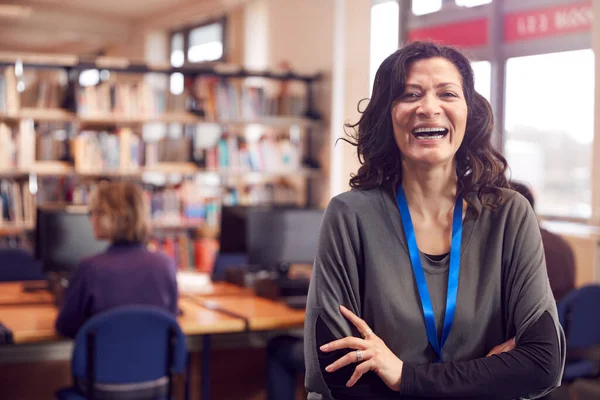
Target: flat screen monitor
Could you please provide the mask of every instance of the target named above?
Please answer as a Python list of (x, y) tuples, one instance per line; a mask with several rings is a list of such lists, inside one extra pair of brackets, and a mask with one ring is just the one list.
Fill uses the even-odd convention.
[(41, 261), (45, 272), (72, 272), (82, 259), (105, 251), (109, 243), (95, 238), (87, 212), (87, 206), (52, 205), (38, 207), (37, 212), (35, 240), (35, 250), (36, 258)]
[(312, 264), (316, 253), (319, 231), (324, 210), (301, 208), (276, 208), (271, 210), (251, 209), (247, 217), (246, 236), (249, 264), (268, 270), (278, 270), (281, 264)]

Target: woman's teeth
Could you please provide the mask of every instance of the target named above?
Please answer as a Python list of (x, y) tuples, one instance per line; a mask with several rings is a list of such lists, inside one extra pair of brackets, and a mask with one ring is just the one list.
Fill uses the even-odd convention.
[(432, 140), (441, 139), (448, 133), (448, 129), (439, 127), (424, 127), (420, 128), (413, 129), (413, 135), (419, 140)]

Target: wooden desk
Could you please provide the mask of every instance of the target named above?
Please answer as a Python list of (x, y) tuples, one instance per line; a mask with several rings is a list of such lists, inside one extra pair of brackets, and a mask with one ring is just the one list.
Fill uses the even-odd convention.
[(258, 331), (283, 329), (300, 327), (304, 325), (305, 311), (298, 309), (293, 309), (282, 303), (255, 296), (215, 296), (207, 298), (200, 296), (195, 296), (198, 302), (208, 308), (217, 310), (220, 309), (225, 310), (230, 313), (236, 314), (248, 320), (249, 329)]
[[(52, 304), (46, 305), (22, 305), (0, 306), (0, 321), (13, 331), (13, 339), (15, 344), (36, 343), (61, 340), (60, 336), (55, 332), (54, 325), (58, 311)], [(184, 314), (177, 319), (185, 335), (199, 335), (244, 332), (245, 324), (243, 320), (208, 309), (185, 299), (180, 299), (179, 306)]]
[[(206, 288), (201, 291), (197, 293), (190, 294), (191, 296), (200, 297), (228, 296), (254, 296), (254, 291), (248, 288), (244, 288), (227, 282), (212, 282), (211, 284), (206, 286)], [(183, 296), (188, 295), (185, 293), (179, 293)]]
[[(294, 310), (284, 304), (255, 296), (251, 290), (226, 283), (214, 283), (205, 293), (193, 295), (180, 295), (179, 306), (183, 312), (178, 321), (185, 335), (201, 335), (243, 332), (246, 328), (244, 319), (248, 320), (248, 329), (253, 330), (276, 330), (303, 326), (305, 310)], [(22, 282), (0, 284), (0, 321), (13, 331), (14, 344), (56, 341), (62, 339), (54, 330), (54, 325), (58, 311), (53, 304), (52, 294), (44, 291), (32, 292), (22, 292)], [(225, 310), (233, 314), (222, 313), (218, 309)]]
[(49, 291), (43, 290), (39, 290), (30, 292), (26, 292), (23, 290), (24, 284), (37, 284), (35, 283), (43, 284), (45, 281), (30, 281), (26, 283), (22, 282), (16, 282), (0, 283), (0, 306), (7, 305), (28, 305), (53, 304), (53, 297)]

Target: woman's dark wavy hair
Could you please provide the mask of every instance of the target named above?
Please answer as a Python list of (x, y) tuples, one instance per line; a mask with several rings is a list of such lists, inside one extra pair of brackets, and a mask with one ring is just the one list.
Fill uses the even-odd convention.
[[(473, 71), (469, 59), (453, 47), (444, 46), (428, 42), (414, 42), (398, 50), (387, 58), (381, 65), (376, 74), (371, 98), (357, 123), (344, 125), (353, 132), (346, 134), (349, 138), (343, 140), (357, 147), (358, 158), (361, 165), (357, 173), (350, 178), (351, 188), (370, 189), (389, 184), (395, 184), (402, 181), (402, 156), (394, 138), (391, 114), (394, 102), (404, 93), (409, 66), (419, 60), (441, 57), (455, 65), (462, 77), (462, 84), (468, 110), (465, 137), (455, 156), (459, 192), (471, 206), (475, 205), (474, 194), (483, 206), (494, 209), (504, 201), (500, 188), (509, 188), (505, 174), (507, 163), (504, 157), (492, 147), (491, 138), (494, 128), (492, 109), (487, 100), (475, 91)], [(492, 194), (484, 199), (484, 194)]]

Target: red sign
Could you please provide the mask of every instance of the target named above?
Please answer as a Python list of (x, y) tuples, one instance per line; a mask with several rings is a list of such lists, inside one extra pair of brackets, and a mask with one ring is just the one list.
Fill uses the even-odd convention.
[(590, 1), (578, 4), (566, 5), (534, 10), (521, 11), (506, 15), (504, 19), (504, 42), (510, 42), (517, 41), (577, 32), (589, 31), (593, 23), (593, 16), (592, 7)]
[(488, 22), (486, 18), (473, 20), (421, 29), (416, 29), (409, 31), (408, 36), (409, 41), (432, 41), (447, 45), (452, 45), (462, 47), (474, 47), (487, 45), (488, 41)]

